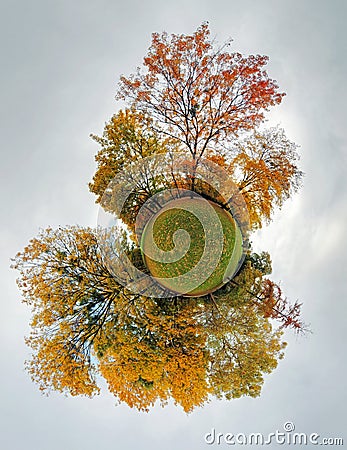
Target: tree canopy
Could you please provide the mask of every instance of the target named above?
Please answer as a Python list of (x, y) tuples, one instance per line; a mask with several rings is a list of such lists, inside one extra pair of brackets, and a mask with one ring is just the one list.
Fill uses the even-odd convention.
[(276, 303), (268, 302), (268, 287), (262, 271), (269, 272), (270, 264), (267, 254), (254, 255), (248, 259), (244, 270), (231, 282), (216, 293), (204, 297), (188, 298), (182, 297), (159, 299), (134, 295), (118, 284), (103, 263), (95, 230), (78, 227), (43, 230), (15, 259), (14, 266), (22, 274), (19, 283), (25, 302), (33, 309), (32, 334), (27, 340), (33, 351), (33, 357), (27, 366), (32, 378), (43, 391), (55, 390), (72, 394), (90, 396), (98, 392), (97, 373), (101, 374), (106, 380), (112, 393), (120, 400), (140, 410), (147, 410), (158, 400), (164, 405), (171, 398), (187, 412), (203, 404), (213, 396), (230, 399), (244, 395), (258, 396), (260, 392), (264, 375), (274, 369), (285, 345), (281, 340), (282, 331), (274, 329), (268, 318), (277, 316)]
[(175, 139), (188, 150), (194, 159), (199, 159), (207, 149), (222, 151), (230, 140), (235, 138), (242, 131), (252, 129), (263, 121), (265, 112), (269, 107), (280, 103), (284, 94), (278, 92), (278, 87), (275, 81), (269, 78), (264, 68), (268, 60), (267, 56), (253, 55), (245, 57), (239, 53), (226, 51), (230, 42), (216, 49), (210, 39), (210, 30), (205, 22), (191, 35), (169, 35), (165, 33), (153, 33), (151, 45), (143, 61), (144, 71), (140, 69), (129, 77), (121, 76), (117, 98), (127, 100), (139, 110), (144, 112), (152, 117), (157, 131)]
[[(106, 124), (102, 136), (91, 135), (100, 147), (95, 157), (97, 168), (89, 187), (104, 211), (122, 222), (116, 234), (113, 227), (103, 233), (97, 228), (77, 226), (42, 229), (14, 259), (13, 267), (19, 271), (18, 284), (25, 302), (32, 310), (31, 335), (25, 340), (32, 350), (32, 359), (27, 362), (27, 370), (43, 392), (53, 390), (74, 395), (94, 395), (100, 391), (98, 380), (102, 376), (117, 399), (141, 411), (148, 411), (157, 401), (164, 406), (171, 399), (187, 413), (214, 397), (228, 399), (260, 395), (265, 375), (275, 369), (286, 345), (283, 339), (284, 330), (305, 331), (306, 327), (301, 317), (301, 304), (289, 302), (280, 285), (270, 279), (272, 262), (269, 253), (253, 253), (247, 234), (272, 220), (273, 211), (299, 189), (303, 173), (299, 170), (297, 147), (280, 127), (264, 128), (265, 114), (270, 107), (280, 104), (284, 95), (266, 70), (267, 57), (258, 55), (245, 56), (230, 50), (230, 40), (218, 48), (211, 39), (208, 25), (204, 22), (192, 35), (154, 34), (142, 67), (128, 77), (121, 77), (116, 97), (126, 101), (127, 107), (116, 112)], [(198, 249), (211, 260), (219, 245), (228, 255), (230, 243), (226, 232), (220, 234), (223, 243), (213, 240), (215, 231), (221, 223), (205, 226), (202, 213), (195, 214), (197, 220), (186, 220), (189, 214), (168, 214), (157, 221), (165, 202), (185, 195), (192, 199), (197, 195), (216, 210), (225, 209), (235, 222), (240, 250), (232, 277), (221, 273), (215, 288), (190, 297), (179, 291), (160, 296), (158, 290), (147, 295), (145, 282), (157, 283), (140, 242), (146, 226), (154, 216), (156, 226), (163, 225), (157, 234), (167, 245), (158, 254), (175, 248), (175, 231), (185, 231), (185, 242), (198, 242), (193, 249), (194, 258)], [(184, 229), (190, 222), (200, 232), (195, 240)], [(215, 244), (205, 252), (203, 233)], [(205, 276), (202, 269), (197, 275), (199, 280)], [(172, 236), (167, 225), (172, 220)]]
[(97, 202), (100, 203), (102, 197), (110, 181), (131, 161), (147, 157), (154, 154), (166, 151), (169, 145), (169, 140), (159, 138), (158, 134), (151, 128), (152, 121), (150, 117), (133, 109), (119, 110), (105, 126), (102, 137), (92, 134), (91, 137), (102, 147), (95, 157), (98, 168), (89, 187), (90, 191), (97, 195)]
[[(98, 203), (112, 177), (124, 167), (124, 163), (162, 152), (179, 151), (187, 152), (196, 166), (203, 157), (211, 159), (227, 169), (237, 183), (247, 205), (252, 228), (260, 228), (264, 222), (269, 221), (276, 206), (280, 207), (287, 198), (299, 188), (302, 174), (297, 165), (298, 158), (297, 146), (287, 138), (283, 129), (278, 128), (260, 129), (265, 119), (265, 113), (270, 107), (281, 103), (284, 93), (279, 93), (277, 83), (268, 76), (265, 67), (268, 60), (267, 56), (253, 55), (246, 57), (236, 52), (230, 52), (230, 41), (218, 47), (210, 40), (210, 31), (207, 24), (203, 24), (191, 35), (173, 35), (154, 33), (142, 67), (128, 77), (121, 76), (117, 97), (126, 101), (131, 109), (118, 112), (105, 127), (103, 137), (92, 136), (102, 147), (96, 157), (98, 168), (89, 189), (96, 194)], [(139, 194), (131, 207), (137, 209), (149, 197)], [(199, 180), (193, 182), (189, 179), (179, 181), (194, 191)]]

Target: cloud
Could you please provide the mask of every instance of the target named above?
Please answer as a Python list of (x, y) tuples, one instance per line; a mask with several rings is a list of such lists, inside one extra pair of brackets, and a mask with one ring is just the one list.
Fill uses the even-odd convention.
[[(152, 449), (205, 448), (202, 436), (214, 426), (222, 431), (271, 431), (287, 420), (294, 420), (299, 430), (341, 435), (345, 424), (345, 394), (343, 390), (346, 368), (344, 343), (346, 322), (345, 235), (347, 188), (346, 182), (345, 81), (346, 3), (338, 0), (332, 3), (320, 1), (232, 1), (128, 2), (45, 2), (37, 0), (30, 2), (4, 0), (1, 13), (2, 85), (1, 115), (2, 133), (0, 176), (2, 198), (2, 218), (0, 223), (2, 300), (1, 331), (3, 354), (1, 361), (2, 388), (2, 448), (33, 450), (67, 448), (99, 449), (136, 448)], [(175, 407), (157, 408), (149, 415), (139, 414), (123, 406), (114, 407), (114, 400), (106, 393), (96, 400), (41, 396), (22, 369), (27, 353), (22, 336), (28, 332), (28, 311), (21, 303), (15, 285), (15, 274), (8, 269), (9, 260), (42, 226), (75, 223), (92, 226), (96, 221), (96, 208), (86, 186), (94, 170), (95, 145), (88, 137), (90, 132), (100, 133), (106, 120), (113, 114), (117, 106), (113, 99), (118, 75), (132, 71), (141, 61), (153, 31), (166, 29), (170, 32), (190, 33), (205, 19), (210, 21), (212, 32), (221, 41), (230, 36), (234, 37), (233, 50), (270, 55), (269, 72), (287, 93), (283, 103), (270, 118), (275, 123), (280, 121), (290, 137), (301, 145), (302, 166), (306, 174), (303, 190), (275, 216), (273, 223), (256, 236), (256, 245), (272, 253), (275, 277), (281, 280), (289, 297), (302, 300), (307, 321), (312, 323), (314, 334), (303, 340), (288, 337), (290, 342), (285, 359), (266, 381), (263, 394), (259, 399), (242, 399), (231, 402), (215, 402), (188, 417)]]

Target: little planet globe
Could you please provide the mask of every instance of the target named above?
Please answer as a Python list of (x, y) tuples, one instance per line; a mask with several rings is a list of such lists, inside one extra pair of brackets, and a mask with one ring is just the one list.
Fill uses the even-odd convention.
[(243, 259), (243, 241), (240, 228), (230, 212), (213, 202), (200, 197), (186, 197), (172, 200), (169, 202), (150, 218), (143, 230), (140, 243), (141, 251), (145, 265), (156, 282), (173, 294), (191, 297), (204, 296), (217, 290), (236, 275)]

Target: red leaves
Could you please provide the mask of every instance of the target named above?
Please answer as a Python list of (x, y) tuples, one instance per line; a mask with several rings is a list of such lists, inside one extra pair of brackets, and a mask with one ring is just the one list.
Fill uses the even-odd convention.
[[(281, 101), (284, 94), (277, 93), (278, 86), (275, 81), (270, 79), (263, 69), (268, 60), (267, 56), (253, 55), (244, 58), (240, 53), (229, 53), (224, 50), (225, 46), (214, 49), (209, 39), (210, 35), (208, 26), (205, 22), (191, 35), (173, 35), (153, 33), (152, 42), (143, 64), (147, 70), (145, 74), (140, 71), (128, 78), (122, 77), (117, 97), (129, 101), (138, 108), (152, 115), (157, 124), (157, 130), (172, 137), (185, 146), (192, 156), (203, 155), (207, 147), (219, 150), (223, 140), (231, 139), (240, 131), (256, 127), (263, 119), (265, 110)], [(196, 107), (192, 115), (192, 106)]]
[(301, 313), (301, 304), (296, 301), (294, 304), (290, 304), (286, 297), (283, 294), (280, 286), (268, 279), (263, 279), (263, 289), (261, 294), (262, 300), (260, 307), (263, 311), (264, 317), (278, 319), (281, 323), (281, 328), (291, 328), (298, 332), (305, 330), (305, 325), (300, 317)]

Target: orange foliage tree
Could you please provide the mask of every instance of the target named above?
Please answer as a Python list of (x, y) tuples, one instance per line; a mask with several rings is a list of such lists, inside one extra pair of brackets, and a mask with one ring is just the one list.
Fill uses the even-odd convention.
[[(151, 45), (143, 62), (143, 68), (128, 77), (121, 76), (117, 98), (128, 101), (132, 111), (120, 112), (107, 124), (102, 138), (92, 136), (103, 147), (97, 156), (98, 168), (90, 188), (100, 199), (111, 177), (123, 167), (125, 160), (130, 161), (162, 151), (187, 151), (196, 165), (204, 155), (213, 160), (228, 170), (239, 186), (248, 207), (252, 228), (261, 228), (262, 223), (270, 220), (275, 206), (280, 206), (299, 186), (302, 173), (298, 168), (296, 146), (285, 135), (283, 130), (276, 128), (260, 131), (259, 126), (264, 120), (264, 114), (270, 107), (280, 103), (284, 94), (278, 92), (277, 83), (269, 77), (265, 69), (268, 57), (259, 55), (243, 56), (239, 53), (228, 51), (230, 41), (217, 48), (211, 43), (209, 26), (205, 22), (191, 35), (173, 35), (153, 33)], [(200, 191), (192, 169), (193, 178), (182, 181), (185, 187)], [(146, 200), (146, 195), (134, 199), (127, 206), (130, 211)], [(138, 151), (139, 141), (146, 152)]]
[(284, 94), (278, 92), (278, 87), (275, 81), (269, 78), (264, 68), (268, 60), (267, 56), (253, 55), (245, 57), (238, 53), (230, 53), (225, 50), (229, 43), (215, 50), (210, 40), (210, 33), (207, 23), (200, 26), (193, 35), (171, 35), (154, 33), (148, 53), (143, 62), (145, 70), (139, 70), (129, 77), (121, 76), (117, 98), (128, 100), (137, 109), (152, 117), (157, 131), (178, 141), (191, 155), (194, 160), (199, 160), (208, 148), (213, 148), (216, 152), (224, 151), (228, 142), (236, 137), (242, 131), (253, 129), (263, 121), (265, 112), (269, 107), (280, 103)]

